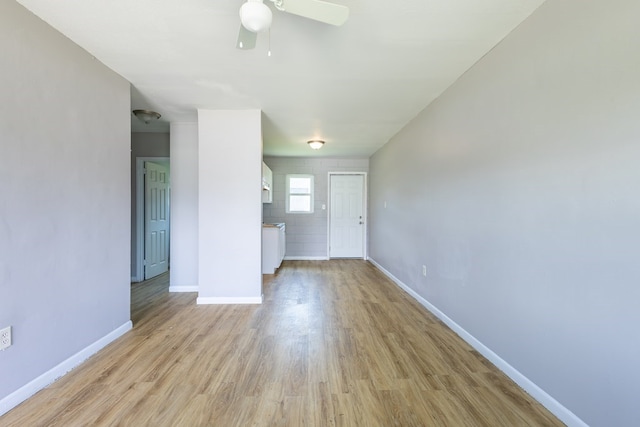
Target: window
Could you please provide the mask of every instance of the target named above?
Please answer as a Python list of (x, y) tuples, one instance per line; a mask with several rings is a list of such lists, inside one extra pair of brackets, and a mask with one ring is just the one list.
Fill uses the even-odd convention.
[(313, 175), (286, 175), (286, 213), (313, 213), (313, 199), (314, 177)]

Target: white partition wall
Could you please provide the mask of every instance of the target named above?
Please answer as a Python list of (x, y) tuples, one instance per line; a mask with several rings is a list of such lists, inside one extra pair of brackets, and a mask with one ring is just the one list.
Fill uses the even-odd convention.
[(170, 165), (172, 173), (171, 180), (171, 249), (170, 292), (193, 292), (198, 290), (198, 127), (197, 123), (172, 123), (170, 131)]
[(261, 122), (261, 110), (198, 110), (198, 117), (198, 256), (199, 304), (258, 303), (262, 302), (261, 249), (262, 212), (261, 193), (262, 149)]

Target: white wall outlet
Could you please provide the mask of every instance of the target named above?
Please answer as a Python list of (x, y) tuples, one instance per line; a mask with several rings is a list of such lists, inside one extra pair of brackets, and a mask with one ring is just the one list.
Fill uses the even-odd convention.
[(423, 265), (422, 268), (422, 275), (426, 277), (427, 273), (427, 270), (426, 265)]
[(11, 326), (1, 329), (0, 330), (0, 350), (4, 350), (12, 345)]

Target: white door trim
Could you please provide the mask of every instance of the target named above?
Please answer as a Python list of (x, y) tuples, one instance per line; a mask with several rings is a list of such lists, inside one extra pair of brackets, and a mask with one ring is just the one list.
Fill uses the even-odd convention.
[(364, 181), (362, 202), (363, 204), (362, 208), (364, 225), (365, 225), (363, 235), (363, 259), (368, 259), (368, 208), (367, 210), (368, 202), (368, 187), (367, 172), (328, 172), (327, 185), (327, 259), (330, 259), (330, 249), (331, 241), (330, 237), (331, 229), (331, 175), (359, 175), (363, 176), (363, 181)]
[(136, 237), (136, 246), (135, 261), (137, 274), (131, 277), (131, 282), (139, 282), (144, 280), (144, 199), (144, 163), (148, 161), (151, 162), (169, 162), (170, 157), (136, 157)]

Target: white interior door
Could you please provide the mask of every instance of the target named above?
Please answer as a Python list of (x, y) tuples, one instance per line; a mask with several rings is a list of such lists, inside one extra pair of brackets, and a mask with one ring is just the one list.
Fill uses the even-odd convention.
[(166, 272), (168, 268), (169, 246), (169, 188), (168, 167), (150, 162), (145, 162), (145, 261), (144, 276), (145, 280)]
[(330, 258), (364, 258), (365, 221), (364, 208), (364, 174), (353, 174), (345, 175), (331, 174), (330, 182), (329, 254)]

